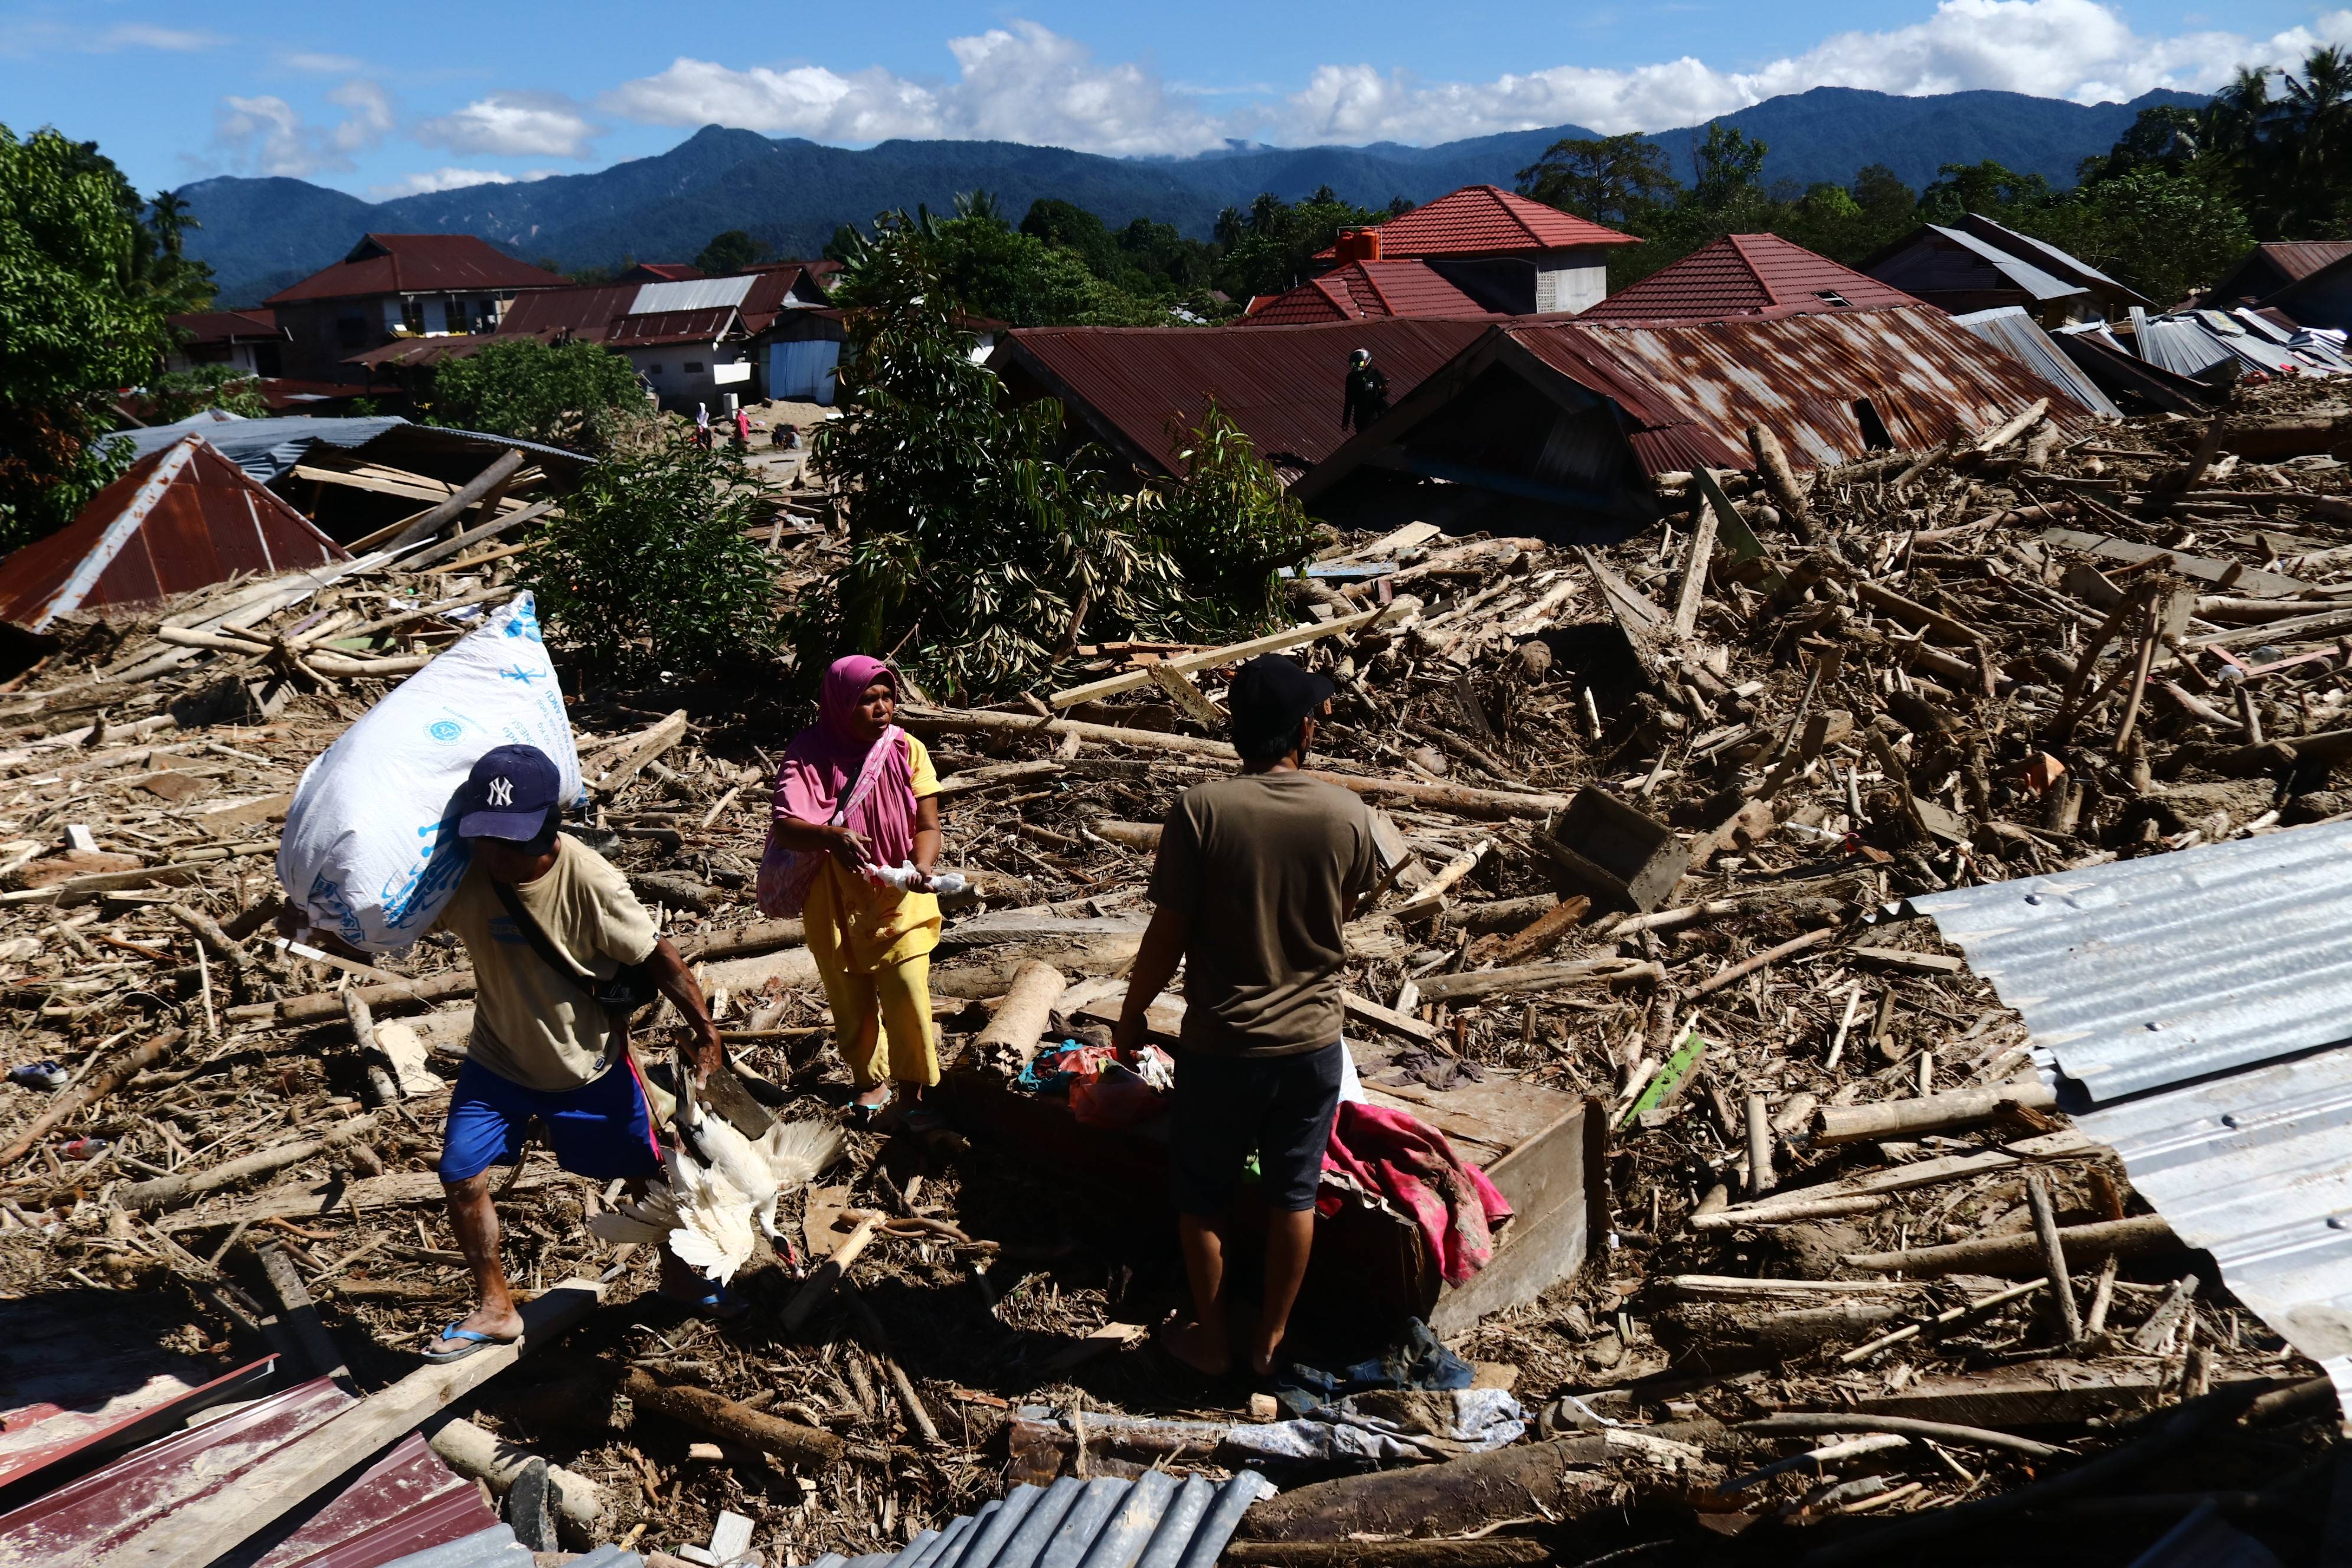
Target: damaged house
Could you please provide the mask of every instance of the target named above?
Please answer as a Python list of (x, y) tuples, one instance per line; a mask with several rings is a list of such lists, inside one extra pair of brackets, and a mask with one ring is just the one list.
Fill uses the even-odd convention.
[(287, 334), (282, 374), (301, 381), (357, 382), (365, 376), (351, 363), (352, 356), (405, 336), (486, 331), (495, 329), (516, 299), (532, 290), (566, 288), (566, 279), (515, 258), (473, 235), (364, 235), (342, 260), (280, 290), (263, 302)]
[(1958, 314), (2011, 304), (2025, 308), (2046, 329), (2076, 322), (2123, 319), (2131, 307), (2152, 308), (2151, 300), (2058, 247), (2008, 228), (1978, 214), (1967, 214), (1951, 226), (1926, 225), (1885, 247), (1864, 263), (1863, 271), (1922, 300)]

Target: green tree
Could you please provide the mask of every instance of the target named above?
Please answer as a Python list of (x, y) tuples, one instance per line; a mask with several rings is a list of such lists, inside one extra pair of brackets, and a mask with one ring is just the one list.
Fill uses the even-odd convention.
[(1341, 228), (1376, 225), (1391, 216), (1385, 208), (1360, 208), (1343, 201), (1327, 184), (1298, 204), (1287, 204), (1267, 192), (1255, 198), (1245, 215), (1237, 215), (1236, 236), (1218, 258), (1212, 275), (1217, 287), (1238, 300), (1284, 290), (1323, 268), (1314, 257), (1332, 245)]
[(1180, 584), (1167, 554), (1123, 521), (1129, 506), (1087, 468), (1056, 460), (1063, 411), (1051, 399), (1008, 408), (995, 377), (971, 361), (956, 296), (940, 255), (953, 252), (958, 224), (890, 213), (851, 248), (835, 297), (852, 309), (851, 346), (842, 363), (839, 416), (818, 431), (812, 461), (846, 494), (850, 557), (804, 605), (796, 625), (803, 672), (816, 670), (842, 651), (892, 653), (907, 647), (924, 679), (958, 698), (1019, 689), (1034, 680), (1090, 626), (1118, 636), (1164, 619)]
[(107, 442), (115, 393), (154, 376), (169, 342), (163, 318), (176, 307), (138, 278), (137, 266), (142, 246), (156, 246), (155, 235), (139, 222), (142, 203), (119, 171), (92, 148), (45, 129), (22, 139), (0, 124), (0, 548), (14, 548), (68, 522), (87, 500), (127, 465), (127, 444)]
[(153, 424), (174, 423), (212, 408), (249, 418), (267, 417), (270, 412), (253, 377), (226, 364), (196, 364), (185, 371), (165, 373), (155, 378), (148, 389), (152, 400)]
[(550, 345), (530, 338), (488, 344), (468, 357), (446, 359), (436, 368), (425, 406), (429, 423), (517, 437), (592, 453), (609, 452), (626, 431), (647, 416), (646, 400), (630, 362), (597, 344), (583, 342)]
[(1694, 150), (1696, 174), (1689, 196), (1694, 204), (1708, 212), (1726, 213), (1753, 205), (1761, 193), (1760, 174), (1769, 146), (1763, 142), (1750, 137), (1738, 129), (1715, 121), (1708, 124), (1706, 135)]
[(1073, 203), (1058, 198), (1039, 198), (1034, 202), (1019, 226), (1020, 234), (1068, 251), (1079, 258), (1095, 276), (1106, 281), (1115, 281), (1118, 268), (1118, 248), (1100, 217)]
[(2215, 281), (2254, 241), (2244, 212), (2195, 172), (2175, 172), (2152, 163), (2081, 188), (2064, 200), (2030, 212), (2021, 221), (2021, 230), (2054, 244), (2135, 288), (2161, 306), (2168, 306)]
[(1218, 631), (1234, 631), (1268, 618), (1275, 612), (1276, 569), (1303, 565), (1321, 541), (1320, 531), (1288, 492), (1276, 470), (1257, 453), (1249, 437), (1212, 400), (1198, 427), (1186, 432), (1177, 456), (1185, 467), (1183, 481), (1157, 495), (1157, 507), (1147, 512), (1147, 530), (1176, 563), (1197, 613), (1196, 626), (1216, 618)]
[(772, 251), (766, 243), (756, 239), (745, 230), (734, 229), (716, 235), (696, 256), (693, 264), (699, 271), (715, 276), (734, 273), (768, 258)]
[(592, 676), (624, 681), (648, 681), (667, 673), (692, 678), (723, 672), (743, 679), (746, 666), (766, 665), (779, 644), (773, 567), (751, 531), (772, 512), (772, 500), (732, 458), (677, 438), (642, 454), (608, 459), (591, 467), (531, 556), (528, 577), (551, 642), (574, 667)]
[(1663, 149), (1636, 132), (1604, 137), (1563, 139), (1551, 144), (1536, 163), (1517, 172), (1518, 193), (1547, 205), (1600, 223), (1622, 226), (1649, 219), (1681, 193)]
[(2037, 174), (2021, 174), (1990, 159), (1972, 164), (1941, 164), (1938, 178), (1923, 191), (1918, 205), (1919, 216), (1925, 222), (1949, 225), (1967, 214), (1978, 214), (2012, 226), (2010, 220), (2050, 205), (2057, 197), (2046, 177)]

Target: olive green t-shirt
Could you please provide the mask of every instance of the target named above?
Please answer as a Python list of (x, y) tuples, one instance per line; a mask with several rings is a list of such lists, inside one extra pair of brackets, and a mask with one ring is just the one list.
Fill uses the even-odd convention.
[(1345, 958), (1343, 929), (1349, 906), (1372, 889), (1378, 875), (1370, 813), (1354, 794), (1297, 771), (1211, 780), (1184, 793), (1165, 820), (1150, 893), (1154, 903), (1190, 914), (1181, 1047), (1214, 1055), (1276, 1058), (1319, 1049), (1339, 1041), (1344, 1018), (1337, 976)]
[[(436, 922), (465, 942), (476, 976), (476, 1011), (467, 1058), (511, 1082), (542, 1091), (562, 1092), (593, 1081), (616, 1059), (621, 1042), (608, 1010), (541, 958), (498, 896), (479, 865), (470, 868)], [(558, 836), (555, 864), (535, 881), (515, 885), (520, 902), (557, 949), (601, 981), (650, 955), (660, 939), (650, 917), (618, 870), (593, 851), (566, 836)]]

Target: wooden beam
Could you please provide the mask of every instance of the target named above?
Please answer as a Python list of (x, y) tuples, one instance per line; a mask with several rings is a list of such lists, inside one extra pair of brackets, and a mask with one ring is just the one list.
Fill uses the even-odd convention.
[[(1407, 595), (1385, 605), (1322, 622), (1302, 624), (1266, 636), (1227, 646), (1161, 660), (1157, 667), (1172, 674), (1188, 674), (1244, 660), (1264, 653), (1278, 651), (1345, 632), (1371, 628), (1387, 617), (1419, 609), (1419, 602)], [(1053, 708), (1065, 709), (1081, 702), (1140, 689), (1156, 683), (1149, 668), (1135, 670), (1054, 693), (1048, 700)]]
[(460, 516), (490, 491), (510, 479), (524, 460), (520, 449), (508, 448), (460, 489), (406, 524), (397, 534), (383, 542), (386, 549), (395, 549), (435, 533)]
[(373, 1457), (423, 1422), (513, 1364), (526, 1351), (546, 1343), (587, 1316), (596, 1305), (604, 1287), (595, 1281), (573, 1279), (521, 1306), (525, 1335), (517, 1342), (488, 1346), (457, 1362), (427, 1365), (342, 1411), (333, 1418), (260, 1461), (229, 1486), (176, 1510), (99, 1559), (96, 1568), (204, 1568), (248, 1541), (327, 1485)]

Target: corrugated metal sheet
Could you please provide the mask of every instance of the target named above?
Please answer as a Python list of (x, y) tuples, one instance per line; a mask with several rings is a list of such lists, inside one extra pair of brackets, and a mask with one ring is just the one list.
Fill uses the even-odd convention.
[(1349, 437), (1339, 424), (1349, 353), (1365, 346), (1389, 378), (1391, 400), (1400, 400), (1488, 330), (1483, 322), (1391, 319), (1327, 325), (1215, 329), (1171, 328), (1038, 328), (1010, 331), (992, 352), (989, 365), (1013, 383), (1027, 378), (1036, 389), (1062, 399), (1071, 415), (1145, 470), (1175, 475), (1182, 470), (1176, 454), (1189, 431), (1197, 427), (1212, 399), (1250, 436), (1260, 455), (1286, 467), (1304, 468), (1323, 460)]
[(2077, 366), (2021, 306), (2010, 305), (1954, 316), (1958, 324), (2023, 363), (2043, 380), (2065, 388), (2077, 403), (2096, 413), (2120, 417), (2122, 412), (2104, 390)]
[(394, 466), (415, 468), (417, 455), (438, 451), (462, 453), (474, 470), (501, 449), (520, 448), (543, 468), (569, 474), (593, 461), (584, 455), (530, 441), (441, 426), (417, 426), (400, 416), (336, 417), (298, 416), (258, 419), (197, 417), (173, 425), (132, 430), (121, 434), (137, 458), (168, 448), (190, 433), (199, 434), (219, 452), (261, 482), (274, 482), (300, 462), (312, 447), (321, 443), (344, 450), (365, 451), (383, 441), (377, 453), (394, 460)]
[[(642, 347), (677, 343), (715, 343), (727, 335), (736, 321), (737, 313), (732, 305), (630, 315), (614, 321), (607, 342), (613, 347)], [(674, 285), (651, 285), (647, 288), (699, 287), (699, 283)]]
[(961, 1516), (941, 1530), (921, 1531), (898, 1553), (873, 1553), (851, 1559), (832, 1553), (810, 1568), (1213, 1568), (1248, 1507), (1276, 1489), (1256, 1472), (1242, 1471), (1221, 1484), (1198, 1476), (1181, 1479), (1153, 1469), (1136, 1479), (1063, 1477), (1045, 1489), (1023, 1484), (972, 1516)]
[(2062, 279), (2094, 287), (2127, 302), (2152, 303), (2141, 295), (2076, 257), (2042, 240), (2002, 226), (1977, 212), (1963, 215), (1959, 226), (1980, 238)]
[(92, 499), (70, 525), (0, 560), (0, 618), (38, 632), (61, 615), (150, 604), (245, 574), (265, 574), (350, 559), (343, 550), (273, 492), (216, 450), (203, 435), (190, 433), (166, 450), (142, 459)]
[(2233, 1291), (2279, 1333), (2327, 1369), (2352, 1409), (2352, 825), (2317, 825), (2214, 846), (1913, 900), (2025, 1019), (2043, 1070), (2092, 1104), (2076, 1125), (2117, 1150), (2134, 1184), (2190, 1245), (2210, 1250)]
[(1913, 306), (1921, 302), (1903, 291), (1773, 235), (1727, 235), (1578, 313), (1580, 321), (1698, 321), (1757, 315), (1830, 312), (1853, 308)]
[(1926, 226), (1949, 242), (1975, 255), (1990, 265), (2009, 281), (2038, 300), (2061, 299), (2086, 292), (2086, 285), (2061, 279), (1986, 240), (1956, 227), (1930, 225)]
[(564, 287), (565, 279), (509, 256), (476, 236), (459, 234), (368, 234), (342, 259), (265, 300), (269, 307), (303, 301), (409, 292), (498, 291)]
[(2197, 321), (2148, 317), (2136, 309), (2133, 312), (2134, 344), (2141, 359), (2181, 375), (2193, 376), (2213, 366), (2227, 363), (2236, 357)]
[(124, 1356), (95, 1343), (85, 1331), (67, 1337), (37, 1334), (34, 1313), (20, 1306), (11, 1313), (12, 1336), (7, 1353), (7, 1399), (23, 1399), (37, 1392), (39, 1396), (0, 1414), (0, 1488), (13, 1495), (42, 1486), (37, 1478), (49, 1468), (84, 1465), (173, 1431), (195, 1413), (249, 1395), (274, 1377), (277, 1359), (272, 1355), (193, 1386), (177, 1375), (149, 1371), (158, 1359), (136, 1346), (130, 1356), (137, 1370), (125, 1376)]
[[(356, 1401), (327, 1378), (319, 1378), (150, 1444), (106, 1467), (0, 1517), (0, 1560), (13, 1568), (78, 1568), (135, 1539), (147, 1528), (198, 1499), (237, 1486), (239, 1478), (278, 1448), (320, 1427)], [(472, 1534), (497, 1524), (475, 1483), (458, 1478), (412, 1433), (254, 1564), (254, 1568), (373, 1568), (409, 1552)]]
[[(1939, 310), (1919, 307), (1693, 323), (1625, 324), (1575, 320), (1504, 329), (1574, 377), (1600, 353), (1615, 363), (1619, 384), (1647, 388), (1635, 412), (1634, 449), (1651, 473), (1696, 463), (1748, 468), (1744, 432), (1753, 423), (1772, 429), (1798, 468), (1808, 469), (1864, 457), (1869, 451), (1853, 401), (1867, 396), (1898, 445), (1925, 449), (1957, 433), (1990, 427), (2046, 395), (2053, 421), (2069, 429), (2081, 427), (2092, 411), (2007, 354), (1996, 353)], [(1618, 397), (1612, 386), (1591, 388)]]
[(723, 309), (730, 310), (741, 305), (753, 286), (754, 277), (748, 274), (641, 284), (626, 313), (632, 316)]

